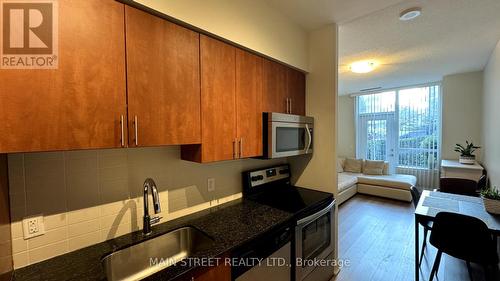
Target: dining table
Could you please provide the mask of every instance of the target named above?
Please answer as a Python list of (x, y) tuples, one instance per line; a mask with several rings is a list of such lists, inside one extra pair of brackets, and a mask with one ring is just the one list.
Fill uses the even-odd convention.
[(500, 215), (489, 214), (485, 209), (482, 198), (435, 191), (425, 190), (422, 193), (417, 206), (415, 209), (415, 281), (419, 281), (419, 228), (420, 222), (429, 221), (433, 221), (439, 212), (451, 212), (474, 217), (483, 221), (496, 239), (500, 236)]

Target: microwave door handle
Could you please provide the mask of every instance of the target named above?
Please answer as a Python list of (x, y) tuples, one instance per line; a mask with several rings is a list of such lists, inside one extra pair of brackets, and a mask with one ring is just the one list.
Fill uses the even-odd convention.
[(306, 155), (309, 151), (310, 147), (312, 143), (312, 136), (310, 132), (308, 124), (305, 124), (305, 127), (308, 139), (307, 143), (308, 143), (306, 147), (305, 151)]

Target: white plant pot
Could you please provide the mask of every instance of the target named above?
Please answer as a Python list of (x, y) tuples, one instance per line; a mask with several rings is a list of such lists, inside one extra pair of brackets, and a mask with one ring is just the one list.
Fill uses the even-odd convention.
[(476, 157), (474, 156), (460, 156), (459, 161), (462, 164), (472, 165), (475, 164), (476, 161)]
[(500, 214), (500, 200), (497, 200), (486, 198), (483, 197), (483, 201), (484, 205), (486, 211), (493, 214)]

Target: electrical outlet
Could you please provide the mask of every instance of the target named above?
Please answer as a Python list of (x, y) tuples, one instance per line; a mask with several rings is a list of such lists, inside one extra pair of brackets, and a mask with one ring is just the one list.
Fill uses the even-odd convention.
[(208, 182), (207, 188), (208, 192), (212, 192), (215, 191), (215, 178), (210, 178), (209, 177)]
[(45, 233), (44, 226), (44, 220), (43, 215), (39, 215), (37, 216), (27, 217), (23, 219), (23, 237), (25, 240), (28, 239), (38, 236), (42, 235)]

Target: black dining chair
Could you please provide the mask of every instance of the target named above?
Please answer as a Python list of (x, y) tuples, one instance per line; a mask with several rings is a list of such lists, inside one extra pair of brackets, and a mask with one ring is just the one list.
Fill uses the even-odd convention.
[[(432, 222), (426, 220), (422, 221), (421, 219), (420, 224), (424, 230), (424, 235), (422, 245), (421, 254), (419, 260), (419, 266), (421, 263), (423, 258), (427, 240), (428, 232), (432, 230)], [(421, 192), (419, 191), (417, 187), (413, 186), (410, 189), (411, 194), (413, 203), (415, 208), (416, 209), (421, 196)]]
[(468, 179), (456, 178), (440, 178), (440, 186), (439, 191), (442, 192), (458, 194), (463, 195), (474, 196), (478, 197), (477, 189), (478, 185), (476, 181)]
[(485, 174), (483, 174), (480, 178), (477, 183), (477, 190), (480, 191), (486, 188), (487, 184), (487, 175)]
[(498, 258), (495, 245), (494, 238), (490, 232), (486, 224), (478, 218), (454, 213), (444, 212), (440, 212), (435, 217), (430, 238), (430, 243), (439, 250), (438, 251), (428, 280), (432, 281), (433, 277), (437, 275), (442, 254), (445, 253), (456, 258), (466, 261), (470, 279), (473, 281), (470, 264), (471, 262), (480, 264), (484, 267), (486, 279), (488, 281), (488, 269), (491, 265), (493, 269), (497, 269)]

